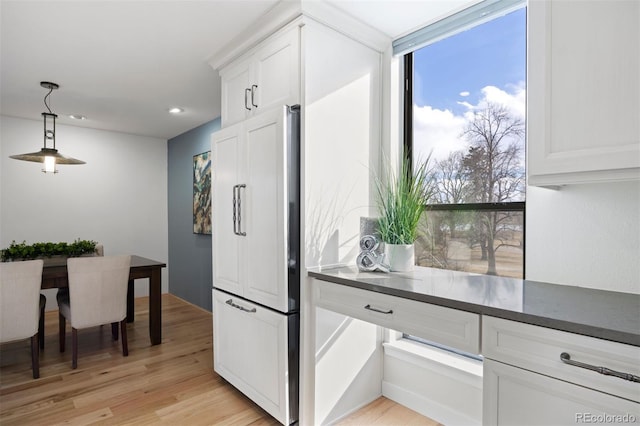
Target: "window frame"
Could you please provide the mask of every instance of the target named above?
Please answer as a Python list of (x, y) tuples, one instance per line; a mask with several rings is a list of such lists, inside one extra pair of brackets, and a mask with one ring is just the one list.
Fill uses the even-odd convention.
[[(413, 51), (403, 54), (403, 85), (404, 89), (403, 94), (403, 157), (409, 162), (410, 170), (413, 166), (413, 77), (414, 73), (413, 60)], [(505, 211), (511, 211), (522, 212), (523, 218), (522, 243), (522, 279), (526, 279), (526, 182), (525, 185), (525, 201), (492, 203), (471, 203), (449, 204), (425, 204), (425, 211), (492, 211), (496, 212)], [(526, 146), (526, 135), (525, 137), (525, 148)], [(525, 129), (527, 124), (525, 119)]]

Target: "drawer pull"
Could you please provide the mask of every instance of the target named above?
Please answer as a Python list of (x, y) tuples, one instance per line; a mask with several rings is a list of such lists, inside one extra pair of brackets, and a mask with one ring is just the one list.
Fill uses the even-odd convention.
[(234, 303), (233, 303), (232, 299), (230, 299), (225, 302), (225, 303), (233, 307), (241, 310), (245, 312), (254, 313), (256, 312), (256, 308), (249, 309)]
[(629, 381), (636, 382), (640, 382), (640, 376), (632, 375), (634, 374), (620, 372), (604, 367), (596, 366), (576, 361), (571, 360), (570, 354), (564, 352), (560, 354), (560, 358), (563, 363), (574, 366), (591, 370), (603, 375), (613, 376)]
[(393, 314), (393, 310), (384, 311), (373, 307), (369, 304), (364, 307), (364, 309), (365, 309), (380, 313), (385, 314)]

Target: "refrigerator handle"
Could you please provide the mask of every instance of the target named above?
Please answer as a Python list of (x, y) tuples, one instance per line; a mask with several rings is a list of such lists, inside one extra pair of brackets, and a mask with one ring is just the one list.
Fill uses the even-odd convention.
[(256, 85), (252, 85), (251, 88), (251, 104), (252, 106), (257, 108), (259, 106), (254, 102), (255, 94), (255, 90), (259, 87)]
[(251, 111), (251, 107), (249, 106), (248, 105), (248, 95), (250, 91), (252, 94), (252, 89), (246, 88), (245, 91), (245, 95), (244, 99), (245, 109)]
[(233, 299), (228, 299), (225, 303), (237, 309), (241, 310), (245, 312), (251, 313), (255, 313), (258, 311), (256, 310), (258, 309), (254, 308), (249, 309), (237, 304), (233, 302)]
[(233, 230), (234, 234), (238, 235), (237, 211), (237, 196), (236, 196), (238, 185), (234, 185), (233, 188), (233, 194), (232, 198), (233, 210), (232, 216), (233, 222)]
[(237, 231), (238, 229), (237, 235), (243, 236), (247, 236), (246, 232), (242, 231), (242, 216), (241, 209), (242, 199), (241, 194), (242, 196), (241, 190), (242, 188), (246, 188), (246, 184), (239, 184), (238, 186), (237, 184), (238, 189), (237, 191), (238, 195), (237, 200)]

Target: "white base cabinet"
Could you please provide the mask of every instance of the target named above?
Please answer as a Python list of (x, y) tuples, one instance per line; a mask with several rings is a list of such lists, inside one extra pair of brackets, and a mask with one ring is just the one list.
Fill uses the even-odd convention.
[(487, 316), (483, 316), (483, 353), (485, 358), (483, 365), (483, 425), (573, 425), (583, 423), (640, 423), (640, 384), (573, 365), (561, 361), (561, 354), (568, 353), (571, 360), (630, 374), (640, 376), (640, 348), (633, 346)]
[(286, 425), (291, 423), (289, 407), (289, 383), (282, 377), (289, 377), (288, 349), (288, 317), (247, 301), (213, 289), (214, 370), (221, 376), (254, 401), (280, 422)]
[(635, 423), (640, 422), (640, 404), (631, 401), (529, 371), (491, 360), (484, 359), (484, 374), (483, 425), (534, 425), (547, 426), (574, 425), (584, 423), (610, 424)]

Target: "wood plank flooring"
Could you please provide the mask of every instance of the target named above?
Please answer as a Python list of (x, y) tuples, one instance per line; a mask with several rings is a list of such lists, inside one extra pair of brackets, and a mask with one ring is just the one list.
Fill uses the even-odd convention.
[[(162, 298), (163, 308), (163, 339), (161, 345), (150, 346), (148, 332), (148, 301), (146, 297), (136, 299), (136, 321), (128, 325), (129, 357), (122, 357), (120, 342), (112, 342), (110, 326), (79, 330), (79, 346), (78, 369), (71, 370), (70, 328), (67, 332), (67, 351), (59, 354), (57, 333), (58, 325), (57, 311), (46, 312), (45, 350), (40, 355), (40, 379), (31, 379), (29, 340), (0, 345), (0, 424), (4, 426), (17, 425), (87, 425), (91, 424), (120, 425), (124, 424), (211, 425), (275, 425), (279, 424), (263, 410), (225, 381), (213, 371), (211, 314), (172, 295), (164, 294)], [(385, 398), (380, 398), (342, 421), (346, 425), (436, 425), (438, 424)]]

